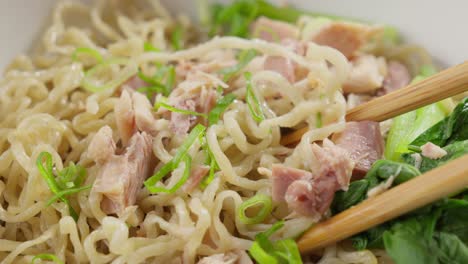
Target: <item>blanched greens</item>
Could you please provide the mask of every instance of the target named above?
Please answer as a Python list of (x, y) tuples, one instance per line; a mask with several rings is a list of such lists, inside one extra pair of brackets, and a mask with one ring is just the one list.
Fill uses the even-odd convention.
[[(466, 188), (465, 191), (450, 198), (444, 199), (373, 228), (351, 238), (356, 249), (374, 248), (384, 248), (396, 263), (400, 264), (407, 263), (468, 263), (468, 192)], [(364, 179), (352, 182), (347, 192), (338, 192), (335, 197), (332, 206), (333, 213), (337, 213), (357, 204), (367, 198), (367, 194), (370, 189), (388, 180), (389, 176), (395, 176), (393, 185), (401, 183), (468, 153), (468, 99), (464, 99), (449, 116), (420, 134), (411, 144), (413, 150), (429, 142), (435, 143), (443, 148), (448, 154), (438, 159), (432, 159), (422, 156), (419, 169), (414, 168), (415, 159), (410, 150), (397, 158), (403, 161), (399, 162), (387, 160), (380, 160), (375, 163)]]

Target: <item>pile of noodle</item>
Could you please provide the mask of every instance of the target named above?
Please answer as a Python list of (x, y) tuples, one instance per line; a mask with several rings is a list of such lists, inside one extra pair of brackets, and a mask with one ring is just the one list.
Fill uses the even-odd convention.
[[(144, 3), (137, 1), (98, 1), (92, 8), (75, 2), (61, 2), (54, 10), (51, 23), (37, 44), (32, 56), (19, 56), (8, 67), (0, 84), (0, 256), (2, 263), (29, 263), (36, 254), (50, 253), (69, 263), (195, 263), (203, 257), (222, 253), (235, 252), (244, 256), (256, 234), (267, 229), (276, 221), (285, 218), (285, 229), (275, 237), (294, 237), (308, 228), (316, 219), (291, 215), (287, 208), (275, 208), (272, 214), (262, 224), (246, 225), (238, 221), (235, 210), (243, 201), (257, 193), (271, 194), (271, 163), (281, 163), (296, 168), (312, 168), (319, 166), (312, 157), (310, 143), (324, 139), (344, 128), (347, 102), (340, 88), (349, 71), (349, 65), (345, 57), (336, 50), (310, 43), (306, 57), (301, 57), (277, 44), (231, 37), (217, 37), (206, 42), (204, 33), (193, 27), (186, 17), (172, 17), (157, 0), (149, 0)], [(311, 72), (304, 80), (291, 84), (279, 74), (267, 71), (257, 72), (251, 77), (267, 118), (259, 124), (252, 119), (245, 101), (245, 83), (239, 79), (226, 89), (236, 94), (238, 99), (226, 111), (218, 124), (208, 127), (206, 135), (208, 144), (220, 167), (214, 180), (203, 190), (198, 188), (190, 194), (178, 191), (174, 194), (151, 194), (142, 186), (136, 203), (119, 216), (107, 216), (100, 208), (100, 195), (90, 195), (89, 189), (70, 197), (72, 205), (79, 212), (78, 222), (73, 221), (64, 203), (45, 204), (52, 194), (36, 167), (36, 160), (40, 152), (51, 152), (56, 169), (60, 170), (72, 161), (87, 168), (88, 174), (85, 184), (93, 184), (96, 177), (96, 164), (87, 154), (88, 145), (97, 131), (106, 124), (116, 131), (114, 107), (119, 100), (120, 86), (96, 93), (87, 92), (81, 85), (85, 71), (93, 66), (93, 62), (72, 61), (72, 54), (79, 46), (98, 50), (105, 58), (118, 57), (128, 58), (129, 64), (124, 67), (112, 67), (102, 79), (118, 78), (128, 67), (137, 67), (149, 72), (155, 63), (176, 63), (193, 59), (209, 62), (215, 52), (254, 49), (261, 54), (287, 57)], [(180, 138), (175, 138), (162, 114), (155, 112), (158, 130), (153, 146), (153, 153), (163, 164), (171, 159), (181, 142)], [(338, 245), (325, 249), (319, 263), (375, 263), (382, 253), (366, 251), (355, 252)], [(307, 125), (311, 129), (294, 149), (280, 146), (280, 129), (301, 127)], [(184, 36), (185, 49), (177, 52), (169, 51), (170, 42), (168, 36), (176, 24), (183, 25), (189, 33)], [(375, 47), (368, 48), (378, 54), (407, 59), (410, 47)], [(143, 45), (146, 41), (163, 50), (160, 52), (144, 52)], [(200, 146), (193, 146), (190, 151), (191, 156), (200, 160), (203, 154)], [(177, 169), (164, 183), (170, 185), (182, 172)], [(316, 115), (320, 111), (324, 126), (317, 128)], [(283, 96), (279, 99), (273, 96), (280, 91)]]

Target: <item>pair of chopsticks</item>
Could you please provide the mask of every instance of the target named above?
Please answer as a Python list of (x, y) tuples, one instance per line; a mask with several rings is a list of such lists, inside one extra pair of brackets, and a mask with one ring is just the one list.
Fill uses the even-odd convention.
[[(304, 253), (318, 249), (342, 240), (435, 201), (461, 190), (468, 185), (468, 154), (397, 186), (375, 197), (370, 198), (351, 208), (325, 221), (315, 225), (301, 236), (298, 241), (299, 250)], [(346, 116), (346, 121), (361, 121), (366, 120), (383, 121), (421, 107), (459, 94), (468, 90), (468, 62), (455, 66), (436, 74), (431, 77), (368, 102), (350, 110)], [(284, 146), (297, 142), (308, 129), (304, 128), (285, 136), (281, 142)]]

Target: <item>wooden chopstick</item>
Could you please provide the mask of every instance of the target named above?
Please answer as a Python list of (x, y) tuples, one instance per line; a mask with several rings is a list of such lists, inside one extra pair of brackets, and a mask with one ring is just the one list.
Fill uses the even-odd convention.
[(301, 252), (307, 252), (322, 248), (378, 225), (384, 222), (428, 204), (447, 196), (455, 193), (468, 186), (468, 154), (395, 187), (375, 197), (370, 198), (355, 206), (325, 221), (315, 225), (298, 239), (298, 246)]
[[(468, 90), (468, 61), (462, 64), (449, 68), (419, 82), (407, 86), (358, 106), (347, 112), (346, 121), (359, 121), (368, 120), (380, 122), (397, 116), (402, 114), (456, 95)], [(304, 127), (281, 138), (281, 145), (288, 145), (300, 141), (302, 135), (308, 131), (308, 127)]]

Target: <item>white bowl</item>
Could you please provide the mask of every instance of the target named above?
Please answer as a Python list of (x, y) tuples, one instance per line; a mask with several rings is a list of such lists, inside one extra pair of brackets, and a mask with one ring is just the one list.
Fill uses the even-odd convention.
[[(468, 1), (462, 0), (441, 1), (437, 0), (400, 0), (386, 1), (364, 0), (329, 0), (325, 1), (313, 0), (289, 0), (288, 2), (300, 8), (318, 12), (333, 14), (393, 25), (400, 30), (406, 42), (419, 44), (427, 48), (437, 63), (444, 67), (460, 63), (468, 59), (468, 35), (465, 28), (468, 24), (468, 16), (466, 12), (468, 8)], [(43, 28), (46, 21), (56, 0), (18, 0), (12, 1), (0, 0), (0, 33), (3, 39), (0, 43), (0, 72), (15, 55), (26, 52), (31, 46), (35, 45), (34, 41), (39, 41), (37, 37)], [(162, 0), (173, 12), (184, 12), (196, 16), (194, 5), (197, 1), (187, 0)], [(282, 0), (272, 2), (287, 2)], [(225, 0), (221, 2), (231, 2)]]

